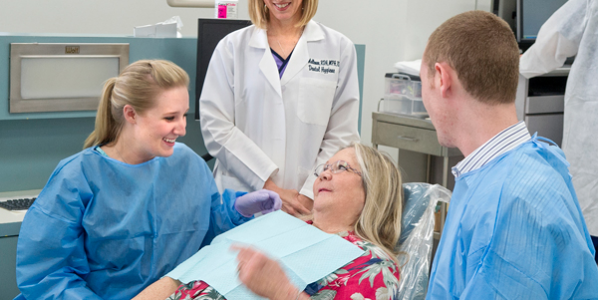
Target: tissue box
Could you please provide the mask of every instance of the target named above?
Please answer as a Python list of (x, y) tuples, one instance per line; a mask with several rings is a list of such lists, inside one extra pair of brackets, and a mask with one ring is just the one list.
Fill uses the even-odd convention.
[(134, 27), (134, 37), (172, 38), (177, 38), (177, 23), (171, 23), (169, 24), (163, 24), (149, 25)]

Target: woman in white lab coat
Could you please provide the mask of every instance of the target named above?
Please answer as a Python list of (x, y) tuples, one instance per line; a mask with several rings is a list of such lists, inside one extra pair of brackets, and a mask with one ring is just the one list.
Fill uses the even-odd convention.
[(318, 0), (249, 0), (249, 13), (254, 25), (231, 33), (219, 42), (211, 58), (200, 99), (200, 114), (202, 134), (209, 153), (217, 159), (214, 171), (215, 179), (220, 190), (227, 188), (250, 191), (265, 188), (278, 192), (283, 201), (283, 210), (294, 215), (309, 213), (312, 206), (312, 185), (316, 178), (311, 171), (343, 146), (359, 140), (358, 127), (359, 93), (355, 47), (351, 41), (343, 35), (312, 20), (318, 5)]

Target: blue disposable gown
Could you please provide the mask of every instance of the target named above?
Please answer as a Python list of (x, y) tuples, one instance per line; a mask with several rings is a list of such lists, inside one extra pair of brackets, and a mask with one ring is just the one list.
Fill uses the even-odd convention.
[(541, 142), (534, 136), (532, 140), (496, 158), (481, 168), (457, 177), (444, 230), (433, 264), (427, 299), (598, 299), (598, 270), (593, 257), (594, 250), (571, 182), (567, 163), (561, 150), (557, 147)]
[(21, 228), (17, 249), (17, 281), (22, 294), (16, 298), (37, 299), (129, 299), (195, 253), (202, 246), (209, 243), (214, 236), (248, 220), (233, 209), (236, 194), (228, 190), (224, 194), (222, 203), (211, 172), (205, 162), (184, 144), (176, 144), (171, 157), (157, 157), (139, 165), (130, 165), (107, 157), (89, 148), (60, 162), (43, 190), (26, 215)]

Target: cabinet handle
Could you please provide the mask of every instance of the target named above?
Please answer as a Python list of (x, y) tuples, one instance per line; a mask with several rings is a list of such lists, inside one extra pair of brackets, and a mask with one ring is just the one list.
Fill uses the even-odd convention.
[(417, 142), (418, 140), (417, 138), (407, 137), (401, 135), (400, 134), (397, 138), (401, 140), (404, 140), (413, 142)]

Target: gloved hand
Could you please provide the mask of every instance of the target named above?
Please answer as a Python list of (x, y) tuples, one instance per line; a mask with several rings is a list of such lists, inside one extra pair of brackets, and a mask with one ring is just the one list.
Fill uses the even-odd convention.
[(242, 215), (246, 217), (250, 217), (256, 213), (261, 212), (264, 214), (275, 211), (281, 209), (282, 201), (278, 194), (270, 190), (263, 189), (255, 192), (248, 193), (237, 198), (234, 204), (235, 209)]

